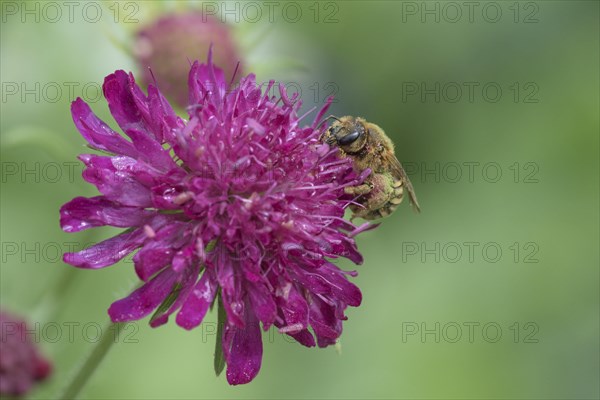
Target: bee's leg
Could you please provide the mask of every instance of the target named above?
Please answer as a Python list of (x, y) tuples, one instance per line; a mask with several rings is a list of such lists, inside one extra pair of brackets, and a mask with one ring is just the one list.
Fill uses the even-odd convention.
[(399, 204), (400, 203), (396, 204), (390, 202), (390, 203), (383, 207), (377, 210), (378, 214), (382, 218), (386, 217), (390, 215), (398, 208)]
[(357, 196), (366, 194), (372, 191), (373, 189), (372, 185), (366, 183), (356, 186), (349, 186), (344, 188), (345, 193), (350, 195), (354, 195)]
[(370, 193), (372, 193), (374, 186), (370, 183), (367, 183), (356, 186), (345, 187), (345, 193), (359, 198), (356, 200), (359, 204), (350, 205), (353, 214), (350, 221), (352, 221), (356, 218), (370, 219), (367, 217), (370, 213), (369, 205), (370, 199)]
[(361, 218), (367, 220), (371, 220), (379, 218), (379, 216), (375, 216), (373, 215), (373, 211), (363, 206), (360, 207), (356, 206), (352, 207), (351, 205), (351, 209), (353, 213), (350, 219), (351, 223), (355, 218)]

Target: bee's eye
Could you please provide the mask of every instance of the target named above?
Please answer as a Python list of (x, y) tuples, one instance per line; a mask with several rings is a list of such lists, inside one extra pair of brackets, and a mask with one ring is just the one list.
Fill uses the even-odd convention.
[(342, 146), (348, 145), (352, 143), (358, 139), (360, 135), (360, 131), (355, 131), (339, 139), (338, 140), (338, 144)]

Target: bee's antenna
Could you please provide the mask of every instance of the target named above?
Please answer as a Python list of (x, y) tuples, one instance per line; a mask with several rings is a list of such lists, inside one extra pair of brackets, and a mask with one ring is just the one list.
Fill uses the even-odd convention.
[(322, 125), (327, 121), (330, 119), (334, 119), (338, 121), (339, 122), (341, 122), (341, 120), (337, 117), (333, 115), (330, 115), (322, 120), (317, 126), (321, 126)]

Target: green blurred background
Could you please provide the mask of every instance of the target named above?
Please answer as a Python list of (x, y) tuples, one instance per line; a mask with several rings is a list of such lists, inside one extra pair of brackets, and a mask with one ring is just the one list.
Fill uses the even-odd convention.
[[(418, 216), (405, 205), (377, 229), (357, 238), (365, 260), (355, 281), (364, 293), (363, 305), (348, 312), (340, 354), (333, 348), (309, 350), (274, 333), (265, 333), (263, 365), (259, 375), (250, 385), (231, 387), (212, 372), (215, 315), (191, 333), (172, 324), (151, 330), (145, 320), (129, 326), (82, 393), (81, 398), (552, 398), (599, 398), (599, 3), (595, 1), (473, 2), (471, 7), (461, 2), (346, 1), (334, 2), (251, 3), (261, 9), (259, 17), (242, 2), (214, 3), (233, 28), (250, 67), (262, 81), (274, 78), (296, 83), (308, 108), (319, 105), (329, 93), (337, 94), (332, 113), (358, 115), (380, 124), (396, 144), (396, 154), (409, 171), (423, 210)], [(107, 305), (127, 292), (136, 279), (130, 257), (116, 266), (97, 271), (76, 270), (61, 263), (59, 255), (73, 242), (92, 242), (113, 234), (107, 228), (69, 236), (59, 229), (59, 207), (76, 195), (94, 195), (96, 189), (82, 182), (75, 155), (85, 150), (69, 114), (69, 84), (79, 97), (86, 83), (92, 109), (113, 126), (104, 102), (94, 90), (115, 69), (136, 70), (132, 58), (118, 47), (127, 47), (128, 36), (162, 9), (202, 8), (200, 3), (161, 4), (150, 2), (105, 2), (100, 22), (87, 22), (77, 7), (71, 22), (65, 5), (60, 19), (40, 2), (38, 15), (21, 15), (24, 6), (35, 10), (35, 2), (2, 2), (1, 75), (2, 87), (1, 306), (26, 315), (37, 327), (43, 351), (55, 361), (54, 377), (31, 394), (33, 398), (51, 398), (77, 369), (107, 318)], [(140, 22), (122, 21), (129, 13)], [(121, 10), (115, 24), (114, 9)]]

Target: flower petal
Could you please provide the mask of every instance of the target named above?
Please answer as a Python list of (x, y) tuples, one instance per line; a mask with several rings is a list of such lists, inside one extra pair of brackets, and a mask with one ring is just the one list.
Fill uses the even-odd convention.
[(77, 267), (82, 268), (96, 269), (105, 267), (113, 264), (120, 260), (140, 246), (148, 239), (147, 228), (156, 231), (172, 220), (170, 216), (157, 215), (145, 225), (146, 229), (141, 227), (128, 230), (120, 234), (78, 252), (72, 253), (65, 253), (63, 257), (64, 262)]
[(220, 103), (225, 93), (225, 88), (226, 84), (224, 74), (222, 70), (213, 66), (210, 62), (211, 54), (209, 54), (209, 64), (201, 64), (195, 61), (191, 68), (188, 79), (189, 89), (189, 104), (193, 106), (194, 105), (203, 103), (207, 98), (216, 103)]
[(155, 213), (139, 208), (120, 205), (119, 203), (113, 202), (103, 196), (91, 197), (93, 198), (77, 197), (61, 207), (60, 214), (61, 215), (60, 222), (62, 229), (66, 232), (75, 232), (95, 227), (108, 225), (118, 227), (129, 227), (142, 225)]
[(336, 317), (336, 315), (334, 307), (324, 302), (316, 296), (312, 296), (310, 304), (310, 323), (315, 333), (319, 347), (325, 347), (329, 345), (334, 344), (336, 339), (342, 334), (342, 321)]
[(262, 355), (262, 340), (259, 322), (248, 303), (245, 308), (244, 319), (245, 317), (245, 328), (239, 328), (233, 325), (227, 324), (223, 334), (223, 349), (227, 364), (227, 379), (230, 385), (244, 384), (250, 382), (258, 373), (261, 367)]
[(213, 257), (213, 262), (216, 268), (216, 278), (221, 290), (221, 294), (224, 308), (231, 323), (241, 328), (245, 327), (243, 314), (246, 307), (244, 305), (244, 293), (242, 287), (242, 279), (239, 275), (239, 262), (235, 260), (225, 247), (221, 245), (217, 245)]
[(178, 275), (169, 269), (165, 270), (126, 297), (111, 304), (108, 313), (113, 322), (135, 321), (142, 318), (149, 314), (160, 305), (163, 300), (168, 296), (172, 289)]
[[(145, 125), (143, 122), (143, 115), (148, 115), (148, 110), (145, 104), (145, 97), (139, 88), (135, 83), (134, 77), (122, 70), (118, 70), (107, 76), (104, 81), (103, 88), (104, 95), (108, 103), (112, 115), (123, 131), (130, 129), (138, 129), (145, 130)], [(149, 135), (154, 135), (150, 132), (145, 132)]]
[(140, 131), (149, 139), (161, 144), (166, 140), (173, 140), (173, 129), (184, 128), (184, 121), (177, 116), (169, 104), (156, 87), (149, 85), (148, 90), (148, 96), (146, 96), (135, 82), (133, 75), (119, 70), (105, 78), (103, 88), (104, 94), (108, 102), (112, 115), (126, 134), (130, 135), (128, 130), (132, 129)]
[(68, 264), (81, 268), (92, 269), (98, 269), (114, 264), (139, 247), (140, 247), (146, 238), (143, 228), (138, 228), (132, 231), (127, 231), (97, 244), (75, 253), (65, 253), (63, 257), (63, 261)]
[(316, 343), (314, 337), (308, 329), (304, 329), (296, 333), (285, 333), (290, 336), (300, 343), (301, 344), (307, 347), (315, 347)]
[(218, 287), (215, 279), (214, 279), (209, 271), (205, 271), (202, 276), (186, 299), (176, 317), (176, 323), (185, 329), (189, 330), (199, 325), (202, 321), (209, 308), (212, 303)]
[(156, 87), (149, 85), (148, 90), (149, 120), (146, 122), (151, 128), (155, 135), (157, 140), (161, 143), (165, 141), (172, 142), (174, 138), (173, 130), (178, 129), (182, 129), (185, 125), (183, 120), (177, 116), (168, 102)]
[(351, 306), (359, 306), (362, 300), (362, 295), (358, 287), (350, 282), (337, 266), (331, 263), (325, 263), (317, 270), (303, 271), (297, 274), (298, 280), (313, 292), (333, 297), (342, 301)]
[(83, 177), (86, 181), (95, 185), (101, 193), (105, 195), (107, 199), (118, 202), (124, 205), (142, 207), (152, 207), (153, 204), (149, 188), (144, 184), (149, 178), (150, 171), (146, 170), (134, 159), (127, 157), (110, 157), (84, 154), (79, 157), (87, 166), (83, 173)]
[(285, 322), (285, 327), (280, 327), (280, 329), (288, 327), (293, 327), (296, 329), (286, 329), (286, 333), (291, 333), (298, 332), (307, 328), (308, 324), (309, 310), (308, 304), (305, 299), (300, 293), (294, 285), (290, 282), (283, 290), (283, 295), (277, 298), (279, 307), (282, 311)]
[[(198, 268), (192, 265), (194, 260), (191, 260), (183, 274), (179, 274), (178, 285), (175, 293), (171, 293), (176, 296), (176, 298), (168, 309), (159, 315), (154, 314), (149, 324), (153, 328), (164, 324), (168, 322), (168, 319), (171, 314), (180, 308), (189, 295), (192, 288), (193, 288), (198, 276)], [(160, 311), (160, 306), (158, 312)]]
[(258, 319), (263, 323), (263, 327), (265, 331), (269, 329), (270, 325), (274, 322), (277, 315), (277, 308), (272, 295), (264, 284), (247, 282), (246, 286), (252, 307)]
[(144, 160), (149, 165), (151, 165), (162, 172), (167, 172), (178, 167), (177, 166), (168, 151), (163, 148), (161, 144), (140, 130), (136, 129), (128, 129), (125, 131), (132, 140), (133, 144), (140, 155), (138, 159)]
[(134, 148), (132, 144), (116, 132), (112, 130), (109, 126), (93, 114), (89, 106), (81, 98), (77, 98), (71, 105), (71, 111), (74, 123), (81, 134), (92, 147), (99, 150), (110, 152), (115, 154), (124, 155), (132, 157), (137, 157), (138, 151)]
[(171, 263), (176, 251), (187, 243), (189, 239), (186, 235), (187, 223), (179, 221), (171, 221), (162, 228), (154, 232), (154, 237), (150, 238), (138, 252), (133, 257), (136, 272), (139, 278), (145, 281), (161, 269)]

